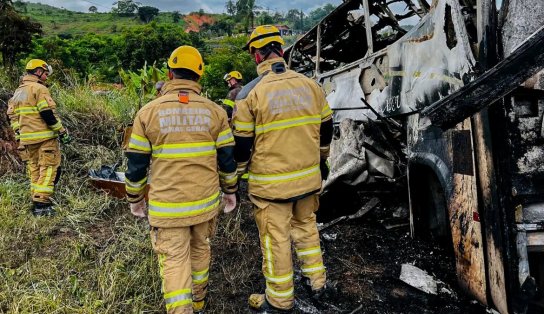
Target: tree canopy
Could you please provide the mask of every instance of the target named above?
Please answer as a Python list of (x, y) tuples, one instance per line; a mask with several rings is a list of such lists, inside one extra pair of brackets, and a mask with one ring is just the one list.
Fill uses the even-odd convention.
[(159, 14), (159, 9), (154, 7), (148, 6), (140, 6), (142, 7), (138, 7), (138, 13), (137, 13), (140, 20), (145, 23), (148, 23), (155, 17)]
[(30, 51), (33, 35), (41, 35), (41, 24), (33, 22), (27, 17), (21, 16), (14, 8), (11, 0), (0, 0), (0, 51), (2, 54), (2, 59), (4, 67), (12, 68), (16, 61), (18, 55)]
[(113, 5), (118, 7), (116, 7), (112, 8), (112, 12), (118, 14), (122, 16), (130, 16), (137, 12), (138, 8), (141, 4), (141, 3), (133, 1), (134, 0), (120, 0), (113, 3)]

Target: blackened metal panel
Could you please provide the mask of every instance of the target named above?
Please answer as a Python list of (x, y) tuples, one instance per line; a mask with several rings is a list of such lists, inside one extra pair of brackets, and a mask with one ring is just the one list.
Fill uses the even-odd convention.
[(456, 173), (473, 176), (474, 174), (474, 168), (473, 151), (472, 144), (471, 135), (469, 130), (452, 130), (453, 150), (453, 172)]

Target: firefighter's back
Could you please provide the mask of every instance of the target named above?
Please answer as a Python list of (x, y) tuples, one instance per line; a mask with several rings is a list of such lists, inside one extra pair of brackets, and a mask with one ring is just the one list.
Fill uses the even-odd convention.
[(170, 91), (147, 105), (139, 112), (138, 116), (144, 129), (145, 137), (149, 142), (148, 147), (144, 138), (140, 144), (152, 152), (152, 162), (150, 170), (149, 211), (150, 224), (162, 227), (192, 225), (208, 220), (215, 215), (219, 202), (219, 181), (217, 169), (217, 158), (216, 147), (227, 138), (221, 134), (221, 127), (227, 124), (220, 112), (221, 108), (211, 101), (192, 91), (188, 81), (180, 82), (173, 81), (169, 86)]
[(240, 102), (246, 102), (254, 118), (254, 125), (246, 123), (249, 119), (244, 111), (239, 113), (235, 123), (236, 130), (254, 129), (255, 139), (254, 149), (249, 168), (250, 194), (269, 199), (287, 199), (319, 190), (321, 185), (321, 179), (319, 166), (320, 160), (320, 126), (323, 115), (329, 111), (323, 92), (317, 83), (302, 75), (287, 69), (285, 63), (275, 58), (260, 65), (259, 68), (271, 68), (245, 87), (238, 96)]

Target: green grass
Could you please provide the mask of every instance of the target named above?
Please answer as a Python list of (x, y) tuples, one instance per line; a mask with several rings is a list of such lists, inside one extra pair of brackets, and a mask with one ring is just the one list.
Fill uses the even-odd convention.
[[(58, 104), (58, 110), (64, 123), (75, 139), (73, 143), (62, 146), (62, 175), (55, 192), (54, 201), (58, 215), (52, 218), (36, 218), (30, 213), (31, 201), (28, 178), (22, 168), (0, 177), (0, 275), (0, 313), (165, 313), (157, 259), (152, 251), (147, 222), (133, 217), (125, 200), (118, 200), (91, 188), (87, 174), (89, 169), (122, 161), (119, 127), (131, 119), (139, 98), (124, 91), (114, 91), (101, 95), (95, 95), (88, 84), (81, 84), (67, 77), (68, 84), (52, 83), (51, 94)], [(248, 212), (249, 204), (246, 199), (244, 209), (233, 215), (220, 218), (217, 233), (212, 241), (212, 260), (210, 282), (210, 313), (222, 313), (245, 309), (247, 297), (252, 292), (261, 291), (263, 284), (260, 274), (260, 252), (256, 227)]]
[[(117, 313), (131, 311), (149, 311), (160, 308), (161, 297), (157, 287), (161, 287), (156, 262), (147, 238), (148, 228), (144, 222), (136, 220), (129, 215), (126, 202), (110, 198), (103, 193), (91, 191), (85, 177), (68, 170), (62, 177), (56, 197), (58, 215), (54, 218), (33, 218), (29, 211), (30, 199), (27, 181), (23, 174), (11, 174), (0, 179), (0, 192), (2, 196), (0, 203), (0, 251), (5, 253), (0, 257), (0, 312), (21, 313)], [(63, 167), (70, 169), (76, 167), (64, 161)]]
[(117, 91), (103, 96), (93, 96), (89, 87), (85, 85), (62, 89), (54, 84), (52, 92), (64, 121), (76, 139), (74, 143), (63, 147), (62, 176), (54, 198), (58, 215), (53, 218), (34, 218), (30, 212), (31, 204), (28, 179), (23, 171), (9, 173), (0, 178), (0, 283), (0, 313), (103, 313), (156, 312), (162, 309), (159, 278), (156, 260), (149, 243), (147, 223), (133, 218), (130, 214), (127, 203), (91, 189), (87, 177), (87, 170), (103, 164), (112, 164), (121, 159), (121, 152), (117, 145), (118, 126), (132, 118), (134, 98)]

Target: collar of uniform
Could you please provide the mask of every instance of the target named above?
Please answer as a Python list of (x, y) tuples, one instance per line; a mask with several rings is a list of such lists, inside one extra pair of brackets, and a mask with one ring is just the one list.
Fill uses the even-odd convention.
[(196, 82), (189, 80), (179, 79), (175, 79), (168, 82), (169, 83), (164, 85), (162, 90), (164, 95), (172, 93), (178, 93), (176, 92), (187, 90), (193, 92), (197, 94), (200, 94), (202, 89), (201, 85), (197, 82)]
[(39, 80), (37, 76), (31, 74), (27, 74), (23, 76), (22, 81), (25, 82), (39, 82)]
[(258, 75), (262, 75), (264, 72), (271, 71), (271, 68), (273, 64), (278, 63), (284, 63), (285, 65), (285, 61), (284, 59), (280, 57), (275, 57), (277, 58), (274, 58), (267, 60), (264, 61), (257, 66), (257, 71)]

